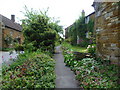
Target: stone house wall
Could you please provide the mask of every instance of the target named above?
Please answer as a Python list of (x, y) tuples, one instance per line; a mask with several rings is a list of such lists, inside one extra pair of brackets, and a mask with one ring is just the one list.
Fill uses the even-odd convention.
[(19, 41), (19, 44), (22, 44), (24, 39), (22, 31), (22, 26), (19, 24), (15, 22), (15, 15), (11, 15), (11, 19), (9, 19), (6, 17), (0, 14), (0, 49), (3, 48), (12, 48), (14, 46), (14, 42), (17, 41)]
[[(95, 21), (95, 12), (92, 13), (85, 17), (85, 23), (88, 24), (90, 20)], [(89, 36), (90, 28), (87, 27), (86, 38), (92, 37), (91, 36), (90, 34)], [(95, 35), (95, 31), (93, 27), (93, 33), (91, 34)]]
[[(6, 28), (2, 30), (3, 35), (2, 39), (3, 37), (3, 41), (2, 45), (4, 48), (8, 47), (4, 41), (4, 38), (8, 36), (11, 36), (14, 40), (16, 38), (20, 38), (20, 44), (22, 44), (24, 39), (23, 35), (21, 31), (19, 31), (12, 29), (6, 27)], [(13, 46), (12, 45), (12, 47), (13, 47)]]
[(119, 64), (120, 66), (120, 6), (119, 8), (118, 3), (108, 2), (98, 2), (100, 3), (95, 2), (94, 4), (95, 12), (95, 25), (96, 35), (97, 51), (97, 56), (103, 59), (104, 60), (110, 60), (112, 64)]
[(93, 20), (94, 22), (95, 18), (95, 12), (92, 13), (85, 17), (85, 22), (86, 24), (90, 21), (88, 20)]
[(0, 15), (0, 50), (2, 47), (2, 17)]

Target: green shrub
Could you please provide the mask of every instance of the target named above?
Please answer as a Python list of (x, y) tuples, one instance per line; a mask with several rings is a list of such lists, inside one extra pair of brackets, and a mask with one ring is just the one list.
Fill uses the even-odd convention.
[(90, 53), (94, 56), (95, 56), (96, 50), (96, 45), (94, 44), (90, 45), (88, 45), (87, 49), (88, 53)]
[(14, 46), (15, 51), (24, 51), (24, 46), (21, 44), (15, 44), (15, 48)]
[[(26, 10), (25, 14), (26, 18), (26, 19), (23, 20), (24, 24), (22, 25), (23, 27), (23, 34), (25, 38), (25, 44), (28, 44), (32, 42), (34, 47), (37, 49), (35, 50), (40, 49), (44, 51), (48, 51), (52, 53), (54, 52), (55, 43), (56, 39), (56, 36), (58, 33), (55, 28), (55, 30), (52, 28), (54, 28), (54, 24), (52, 27), (51, 25), (50, 21), (51, 22), (50, 16), (49, 18), (46, 13), (47, 13), (47, 11), (43, 12), (42, 11), (38, 12), (33, 10), (32, 11)], [(56, 23), (55, 25), (57, 25)]]
[(35, 53), (27, 53), (21, 54), (18, 58), (18, 60), (11, 64), (9, 67), (5, 68), (3, 66), (2, 75), (3, 73), (2, 79), (3, 77), (1, 88), (5, 89), (7, 88), (11, 88), (15, 89), (16, 88), (22, 88), (20, 89), (28, 88), (26, 89), (31, 88), (55, 88), (55, 81), (54, 83), (55, 78), (54, 67), (55, 63), (53, 59), (46, 55), (42, 53), (38, 52), (33, 52)]
[(72, 70), (79, 72), (76, 76), (76, 79), (80, 81), (81, 83), (80, 82), (80, 87), (87, 88), (117, 88), (120, 86), (117, 84), (117, 80), (119, 79), (117, 75), (118, 73), (118, 67), (115, 65), (110, 65), (106, 66), (99, 63), (95, 60), (92, 58), (86, 58), (82, 59), (80, 62), (79, 60), (77, 66)]
[(86, 41), (82, 41), (79, 45), (82, 47), (86, 47), (88, 44), (88, 42)]
[(115, 65), (103, 64), (106, 63), (102, 61), (104, 60), (93, 58), (85, 58), (78, 61), (76, 61), (70, 49), (63, 47), (64, 60), (65, 64), (71, 68), (71, 70), (73, 70), (74, 71), (76, 75), (76, 79), (80, 82), (80, 87), (83, 88), (118, 88), (116, 89), (120, 88), (119, 84), (117, 82), (119, 78), (118, 75), (118, 71), (119, 67)]
[(0, 48), (0, 50), (5, 51), (11, 51), (15, 49), (13, 48)]
[(33, 42), (32, 43), (28, 43), (23, 45), (24, 47), (25, 52), (26, 50), (30, 52), (35, 51), (37, 49), (32, 45), (34, 45)]

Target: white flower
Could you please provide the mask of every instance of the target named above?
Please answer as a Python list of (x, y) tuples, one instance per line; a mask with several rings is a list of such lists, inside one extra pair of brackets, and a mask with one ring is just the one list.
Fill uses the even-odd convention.
[(88, 45), (87, 49), (91, 47), (92, 46)]

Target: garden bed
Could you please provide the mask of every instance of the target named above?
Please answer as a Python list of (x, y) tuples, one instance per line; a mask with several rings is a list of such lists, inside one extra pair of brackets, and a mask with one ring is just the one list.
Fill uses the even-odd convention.
[(27, 53), (21, 54), (18, 58), (18, 60), (13, 63), (8, 67), (3, 66), (2, 75), (2, 80), (1, 84), (2, 84), (0, 87), (4, 89), (9, 88), (54, 88), (55, 86), (55, 81), (54, 83), (55, 78), (54, 67), (55, 63), (53, 59), (49, 57), (49, 56), (39, 52), (36, 52), (32, 53)]
[(67, 67), (68, 65), (71, 69), (72, 70), (74, 71), (76, 75), (76, 79), (80, 82), (79, 85), (80, 83), (80, 87), (85, 88), (120, 88), (119, 84), (117, 82), (119, 78), (118, 75), (118, 69), (119, 67), (115, 65), (105, 64), (104, 62), (104, 64), (95, 58), (83, 58), (83, 57), (76, 60), (74, 54), (72, 52), (74, 51), (69, 48), (63, 47), (62, 46), (63, 50), (64, 58), (64, 62), (65, 62)]

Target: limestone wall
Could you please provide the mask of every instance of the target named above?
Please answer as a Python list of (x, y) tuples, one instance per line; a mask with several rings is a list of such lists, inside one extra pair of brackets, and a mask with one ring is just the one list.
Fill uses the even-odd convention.
[(111, 60), (111, 63), (118, 64), (120, 64), (120, 8), (117, 3), (111, 3), (113, 2), (109, 3), (108, 2), (106, 3), (97, 3), (95, 7), (95, 25), (96, 35), (97, 51), (97, 56), (102, 58), (104, 60), (106, 59)]
[(0, 15), (0, 50), (2, 47), (2, 17)]
[[(7, 35), (12, 37), (13, 39), (18, 38), (20, 38), (20, 43), (23, 43), (24, 38), (22, 32), (21, 31), (17, 31), (6, 27), (3, 31), (3, 40)], [(2, 45), (3, 43), (3, 47), (9, 47), (5, 44), (4, 39)]]

